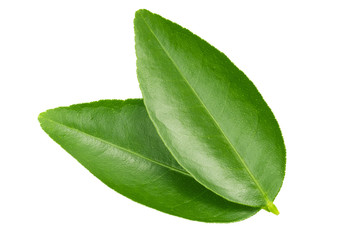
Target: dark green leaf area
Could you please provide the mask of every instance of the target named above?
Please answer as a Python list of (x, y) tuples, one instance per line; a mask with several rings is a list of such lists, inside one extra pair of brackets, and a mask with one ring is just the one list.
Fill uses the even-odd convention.
[(125, 100), (104, 100), (96, 102), (75, 105), (53, 109), (40, 114), (39, 119), (41, 126), (48, 135), (76, 159), (94, 175), (111, 188), (123, 195), (137, 202), (169, 214), (193, 220), (208, 222), (230, 222), (242, 220), (255, 214), (259, 209), (245, 206), (229, 202), (208, 190), (197, 182), (181, 167), (177, 163), (169, 152), (156, 132), (154, 127), (148, 116), (142, 100), (137, 99)]
[(146, 108), (153, 123), (164, 143), (175, 158), (197, 181), (218, 194), (231, 201), (251, 206), (261, 207), (277, 214), (276, 208), (272, 203), (281, 187), (285, 172), (285, 147), (279, 126), (270, 109), (254, 85), (225, 55), (203, 40), (180, 26), (146, 10), (139, 10), (134, 19), (137, 61), (137, 73)]

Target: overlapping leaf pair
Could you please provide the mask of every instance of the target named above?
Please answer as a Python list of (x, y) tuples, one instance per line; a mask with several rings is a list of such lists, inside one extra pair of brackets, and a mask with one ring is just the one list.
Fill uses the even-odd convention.
[(91, 172), (112, 189), (133, 200), (166, 213), (193, 220), (208, 222), (231, 222), (246, 219), (262, 209), (279, 214), (273, 202), (282, 185), (285, 172), (285, 148), (279, 127), (271, 111), (253, 84), (240, 70), (235, 67), (225, 55), (186, 29), (146, 10), (138, 10), (134, 19), (138, 78), (144, 99), (116, 100), (106, 100), (52, 109), (40, 114), (39, 120), (44, 131)]

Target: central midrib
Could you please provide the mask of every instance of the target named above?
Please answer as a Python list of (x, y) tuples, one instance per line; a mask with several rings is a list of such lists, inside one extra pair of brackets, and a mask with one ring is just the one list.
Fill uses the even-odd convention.
[(151, 159), (129, 149), (121, 147), (122, 146), (117, 145), (106, 140), (95, 136), (85, 132), (81, 131), (78, 129), (71, 127), (68, 126), (64, 124), (53, 120), (49, 118), (42, 117), (43, 119), (51, 122), (66, 128), (70, 129), (79, 133), (95, 139), (97, 139), (96, 140), (109, 145), (120, 150), (131, 154), (161, 166), (185, 175), (189, 177), (191, 177), (192, 176), (188, 173), (180, 170), (169, 165), (164, 164)]
[(228, 143), (235, 154), (242, 164), (253, 181), (265, 199), (266, 203), (271, 202), (259, 183), (251, 172), (244, 160), (236, 150), (229, 138), (224, 133), (215, 119), (208, 109), (205, 104), (195, 90), (190, 84), (189, 82), (182, 73), (177, 65), (163, 45), (157, 37), (149, 25), (146, 21), (143, 16), (141, 16), (143, 21), (158, 43), (162, 49), (174, 66), (180, 75), (181, 76), (197, 98), (199, 102), (203, 105), (203, 107), (214, 123), (224, 138)]

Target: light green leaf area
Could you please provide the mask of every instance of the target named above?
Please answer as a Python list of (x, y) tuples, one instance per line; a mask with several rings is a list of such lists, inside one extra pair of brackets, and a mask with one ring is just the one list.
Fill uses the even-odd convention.
[(96, 102), (75, 105), (49, 110), (39, 115), (39, 120), (44, 131), (63, 148), (75, 158), (94, 175), (111, 188), (123, 195), (137, 202), (166, 213), (193, 220), (208, 222), (230, 222), (242, 220), (255, 214), (259, 209), (232, 203), (222, 198), (205, 188), (192, 178), (174, 159), (161, 140), (148, 116), (142, 100), (138, 99), (124, 100), (104, 100)]
[(216, 193), (231, 201), (250, 206), (261, 207), (278, 215), (276, 207), (272, 203), (281, 187), (285, 173), (285, 147), (281, 132), (272, 112), (254, 85), (225, 55), (197, 36), (178, 25), (146, 10), (138, 10), (134, 21), (137, 61), (137, 73), (146, 108), (150, 117), (163, 141), (176, 160), (199, 182)]

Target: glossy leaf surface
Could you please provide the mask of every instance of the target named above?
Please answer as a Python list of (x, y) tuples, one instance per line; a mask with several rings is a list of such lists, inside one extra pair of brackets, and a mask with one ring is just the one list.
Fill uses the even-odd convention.
[(148, 116), (142, 100), (134, 99), (125, 101), (117, 100), (105, 100), (97, 102), (81, 104), (53, 109), (40, 114), (39, 119), (41, 126), (48, 135), (59, 144), (93, 174), (112, 189), (135, 201), (164, 212), (188, 219), (207, 222), (231, 222), (241, 220), (249, 217), (256, 213), (259, 209), (244, 206), (227, 201), (205, 188), (197, 182), (181, 167), (177, 163), (168, 151), (157, 134)]
[(202, 184), (218, 194), (231, 201), (251, 206), (261, 207), (277, 214), (277, 209), (272, 203), (281, 187), (285, 172), (285, 148), (282, 136), (277, 122), (273, 114), (254, 85), (225, 55), (197, 36), (176, 24), (146, 10), (139, 10), (134, 19), (137, 61), (137, 73), (145, 104), (150, 117), (163, 141), (177, 161)]

